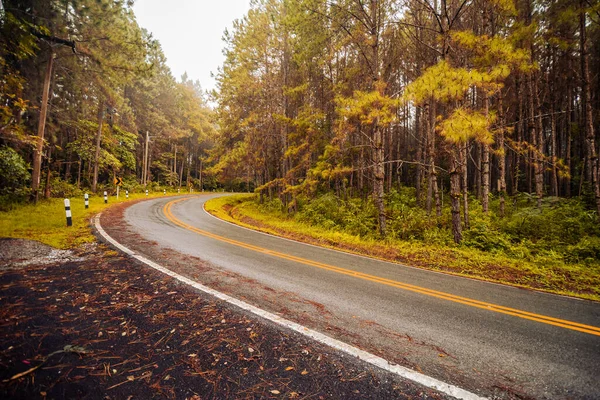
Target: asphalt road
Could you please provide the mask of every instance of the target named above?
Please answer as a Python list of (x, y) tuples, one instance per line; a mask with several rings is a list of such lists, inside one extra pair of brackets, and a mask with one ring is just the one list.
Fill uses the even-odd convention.
[[(482, 282), (375, 260), (295, 242), (251, 231), (214, 218), (204, 211), (203, 204), (210, 196), (196, 196), (184, 199), (178, 198), (155, 199), (138, 203), (126, 210), (125, 218), (131, 229), (143, 238), (186, 255), (198, 257), (219, 269), (260, 282), (264, 286), (281, 293), (280, 302), (285, 303), (290, 292), (321, 306), (327, 311), (320, 317), (351, 332), (354, 344), (367, 349), (381, 349), (380, 354), (389, 359), (402, 359), (423, 373), (489, 397), (553, 398), (600, 398), (600, 303), (586, 301)], [(245, 291), (241, 283), (230, 290), (252, 303), (252, 294)], [(323, 333), (335, 336), (334, 330)]]

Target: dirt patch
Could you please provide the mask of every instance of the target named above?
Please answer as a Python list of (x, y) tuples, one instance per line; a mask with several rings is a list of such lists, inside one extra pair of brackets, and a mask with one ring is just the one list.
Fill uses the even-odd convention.
[(43, 264), (47, 265), (59, 262), (77, 261), (81, 259), (71, 250), (59, 250), (51, 247), (40, 242), (22, 239), (4, 238), (0, 238), (0, 270), (23, 267), (29, 265), (39, 265)]
[[(198, 292), (130, 259), (116, 255), (100, 246), (73, 252), (78, 260), (48, 264), (30, 263), (22, 268), (0, 271), (0, 397), (17, 399), (46, 398), (108, 399), (157, 398), (197, 399), (218, 398), (381, 398), (443, 398), (435, 392), (382, 372), (352, 358), (344, 356), (293, 332), (287, 331)], [(32, 244), (31, 256), (40, 257), (46, 250)]]

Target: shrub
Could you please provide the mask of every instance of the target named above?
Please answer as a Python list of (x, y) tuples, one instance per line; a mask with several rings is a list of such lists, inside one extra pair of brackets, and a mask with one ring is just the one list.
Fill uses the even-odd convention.
[(327, 228), (332, 228), (340, 223), (343, 219), (340, 215), (339, 211), (340, 205), (340, 201), (333, 193), (328, 193), (318, 197), (307, 204), (303, 208), (298, 214), (297, 219), (303, 222), (314, 224)]
[(28, 184), (30, 179), (30, 175), (28, 171), (28, 165), (18, 153), (14, 149), (7, 147), (0, 147), (0, 195), (15, 194), (20, 195), (23, 190)]
[(364, 237), (378, 234), (377, 233), (377, 212), (375, 206), (371, 200), (365, 202), (360, 199), (351, 199), (341, 204), (343, 205), (339, 209), (340, 219), (341, 219), (339, 223), (347, 233)]
[(284, 205), (278, 197), (274, 197), (271, 199), (265, 196), (263, 204), (259, 203), (258, 207), (261, 212), (270, 213), (282, 214), (284, 209)]
[(62, 180), (58, 177), (52, 179), (50, 186), (51, 196), (54, 197), (62, 198), (83, 197), (83, 191), (74, 185)]
[(565, 254), (565, 260), (572, 262), (596, 262), (600, 261), (600, 237), (585, 237), (575, 245), (569, 246)]
[(514, 212), (511, 216), (500, 222), (500, 228), (509, 235), (513, 242), (519, 242), (527, 239), (533, 242), (545, 242), (550, 246), (573, 245), (577, 243), (585, 236), (600, 236), (600, 229), (596, 221), (596, 216), (595, 212), (587, 210), (581, 201), (570, 199), (554, 199), (548, 201), (541, 210), (532, 206), (526, 207)]
[(470, 229), (464, 232), (462, 245), (465, 246), (485, 251), (502, 251), (507, 250), (510, 246), (510, 240), (505, 234), (489, 228), (488, 224), (481, 222), (479, 222), (471, 225)]

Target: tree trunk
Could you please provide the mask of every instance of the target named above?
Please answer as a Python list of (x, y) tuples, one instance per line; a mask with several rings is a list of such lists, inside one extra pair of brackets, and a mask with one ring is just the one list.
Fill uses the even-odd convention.
[(379, 232), (382, 237), (385, 237), (386, 233), (386, 221), (384, 199), (384, 184), (385, 174), (383, 160), (384, 154), (383, 141), (381, 129), (376, 122), (374, 136), (374, 152), (373, 156), (374, 160), (374, 178), (373, 191), (375, 203), (378, 213), (378, 220)]
[(587, 166), (591, 180), (592, 189), (595, 197), (597, 208), (598, 217), (600, 220), (600, 184), (598, 174), (598, 159), (595, 147), (595, 140), (593, 122), (593, 115), (590, 84), (589, 63), (587, 48), (586, 15), (585, 8), (586, 4), (585, 0), (580, 0), (580, 14), (579, 18), (581, 63), (581, 75), (582, 85), (584, 129), (586, 142), (586, 150)]
[(565, 194), (567, 197), (571, 197), (571, 184), (572, 162), (571, 153), (572, 131), (572, 125), (574, 120), (573, 113), (573, 94), (572, 89), (573, 88), (569, 87), (568, 98), (567, 113), (566, 142), (565, 156), (567, 168), (568, 168), (569, 174), (565, 179)]
[(81, 157), (79, 157), (78, 166), (77, 184), (77, 186), (78, 190), (80, 187), (81, 182), (82, 166), (82, 161)]
[(417, 158), (415, 187), (416, 191), (415, 193), (418, 205), (422, 205), (422, 196), (421, 191), (422, 187), (423, 167), (421, 163), (424, 158), (423, 156), (424, 150), (424, 138), (422, 126), (421, 114), (421, 108), (417, 106), (415, 113), (415, 129), (417, 140), (417, 149), (416, 160)]
[(542, 118), (542, 110), (539, 92), (539, 76), (537, 73), (534, 82), (534, 94), (536, 113), (534, 120), (536, 127), (537, 139), (536, 137), (537, 147), (537, 162), (535, 172), (535, 183), (537, 203), (538, 208), (541, 208), (543, 195), (544, 185), (545, 155), (545, 142)]
[(103, 124), (104, 108), (104, 102), (100, 101), (99, 105), (98, 116), (98, 128), (96, 138), (94, 165), (92, 187), (92, 192), (96, 193), (97, 191), (98, 176), (99, 164), (99, 158), (101, 147), (101, 140)]
[[(484, 214), (487, 214), (489, 210), (489, 203), (490, 181), (490, 151), (489, 144), (485, 143), (482, 143), (482, 187), (482, 206)], [(489, 117), (489, 98), (487, 94), (484, 97), (484, 114), (487, 120)], [(465, 159), (465, 163), (462, 167), (466, 169), (466, 156)]]
[[(518, 76), (516, 80), (518, 103), (519, 103), (518, 110), (517, 137), (517, 142), (522, 143), (525, 135), (524, 106), (522, 84), (521, 80)], [(513, 181), (512, 196), (516, 195), (519, 191), (519, 179), (521, 172), (521, 157), (519, 151), (514, 154), (514, 164)]]
[(498, 100), (498, 117), (500, 129), (498, 135), (497, 141), (498, 145), (498, 165), (499, 173), (498, 180), (499, 202), (499, 213), (501, 217), (505, 217), (505, 198), (507, 189), (506, 186), (506, 162), (505, 139), (505, 135), (504, 131), (505, 127), (505, 120), (503, 102), (503, 95), (502, 91), (499, 91)]
[(528, 98), (529, 108), (529, 118), (528, 125), (529, 123), (530, 140), (533, 148), (532, 152), (533, 175), (535, 179), (535, 191), (537, 202), (537, 207), (541, 209), (543, 182), (539, 180), (539, 172), (541, 168), (541, 155), (539, 150), (540, 148), (538, 141), (537, 123), (536, 119), (535, 98), (536, 94), (534, 92), (534, 77), (530, 75), (528, 82), (528, 88), (529, 94)]
[(557, 163), (558, 160), (556, 148), (557, 146), (556, 134), (557, 136), (556, 127), (556, 120), (554, 106), (552, 103), (551, 112), (551, 149), (552, 171), (551, 181), (552, 191), (553, 196), (559, 196), (558, 174)]
[(37, 203), (40, 183), (42, 156), (44, 143), (45, 127), (49, 98), (50, 84), (52, 73), (53, 62), (55, 55), (51, 50), (49, 57), (45, 75), (42, 96), (42, 101), (40, 109), (40, 115), (38, 125), (38, 131), (36, 147), (34, 153), (32, 175), (32, 200)]
[(51, 189), (50, 185), (51, 175), (51, 166), (52, 160), (51, 162), (52, 152), (52, 148), (51, 145), (48, 149), (47, 166), (46, 182), (45, 183), (44, 198), (48, 200), (51, 196)]
[(470, 227), (469, 217), (468, 196), (468, 170), (467, 166), (468, 154), (468, 142), (466, 142), (461, 146), (460, 153), (460, 158), (462, 182), (462, 190), (463, 210), (464, 226), (467, 231)]
[(202, 158), (199, 158), (199, 182), (200, 190), (202, 193), (203, 189), (203, 181), (202, 172), (203, 167)]
[(179, 174), (179, 188), (181, 188), (182, 184), (183, 172), (185, 164), (186, 156), (185, 149), (183, 154), (184, 154), (182, 158), (180, 171)]
[[(374, 172), (373, 193), (374, 199), (378, 214), (378, 220), (379, 232), (382, 237), (386, 237), (386, 220), (384, 200), (384, 194), (385, 172), (384, 164), (385, 150), (383, 144), (383, 133), (377, 117), (373, 124), (373, 145), (372, 149), (373, 153)], [(370, 35), (372, 56), (370, 61), (372, 85), (371, 90), (380, 90), (384, 95), (382, 87), (376, 87), (380, 79), (379, 52), (379, 33), (380, 25), (379, 0), (370, 0)]]
[(450, 183), (451, 210), (452, 218), (452, 231), (455, 243), (459, 244), (462, 240), (462, 233), (460, 209), (460, 199), (461, 195), (460, 184), (461, 179), (460, 172), (460, 163), (458, 154), (459, 150), (455, 148), (451, 149)]
[(436, 214), (439, 218), (441, 215), (441, 205), (438, 186), (437, 175), (435, 167), (435, 161), (436, 157), (435, 150), (435, 123), (436, 105), (435, 101), (431, 98), (431, 106), (428, 113), (426, 126), (427, 130), (427, 160), (429, 165), (428, 168), (428, 187), (427, 210), (429, 215), (431, 212), (432, 195), (436, 206)]
[(434, 150), (433, 147), (434, 147), (432, 131), (432, 122), (430, 116), (432, 112), (429, 103), (425, 107), (425, 111), (424, 115), (425, 119), (425, 134), (423, 138), (426, 147), (425, 150), (425, 160), (428, 165), (426, 203), (427, 214), (430, 215), (432, 210), (433, 188), (433, 183), (435, 172), (432, 162), (432, 154)]

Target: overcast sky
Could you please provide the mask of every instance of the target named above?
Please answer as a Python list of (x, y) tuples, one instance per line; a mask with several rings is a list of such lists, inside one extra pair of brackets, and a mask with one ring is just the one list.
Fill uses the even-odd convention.
[(204, 90), (211, 90), (215, 88), (215, 81), (211, 76), (211, 72), (217, 74), (217, 68), (222, 65), (224, 58), (221, 51), (224, 46), (222, 39), (225, 28), (231, 30), (232, 22), (243, 17), (249, 9), (249, 0), (136, 0), (133, 8), (139, 25), (153, 33), (154, 38), (159, 40), (173, 74), (179, 81), (182, 74), (186, 71), (190, 79), (199, 80)]

